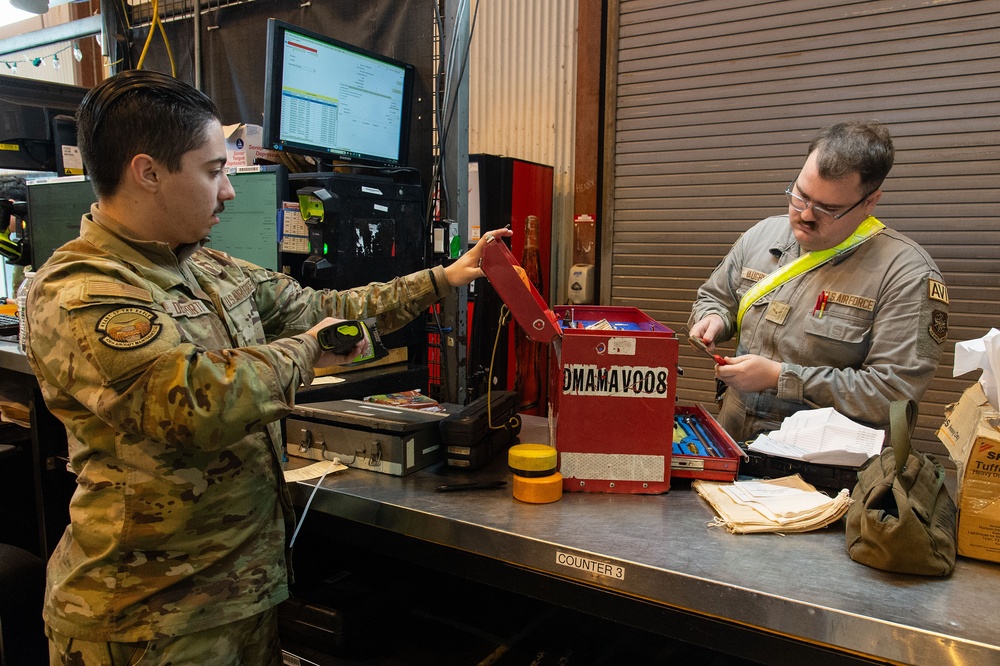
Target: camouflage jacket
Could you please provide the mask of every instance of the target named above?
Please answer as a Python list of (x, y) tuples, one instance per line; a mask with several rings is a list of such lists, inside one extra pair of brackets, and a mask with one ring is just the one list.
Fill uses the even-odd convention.
[(440, 266), (381, 284), (340, 292), (309, 290), (290, 278), (203, 247), (176, 253), (163, 243), (137, 241), (95, 207), (83, 218), (80, 238), (67, 243), (38, 271), (28, 296), (28, 357), (49, 408), (68, 429), (70, 465), (78, 484), (70, 504), (70, 523), (49, 562), (44, 618), (57, 632), (85, 639), (129, 642), (194, 632), (259, 613), (287, 598), (286, 538), (295, 518), (280, 471), (280, 419), (292, 409), (297, 386), (311, 382), (320, 350), (312, 336), (302, 335), (326, 314), (346, 318), (378, 316), (380, 330), (391, 331), (412, 319), (443, 295), (448, 283)]

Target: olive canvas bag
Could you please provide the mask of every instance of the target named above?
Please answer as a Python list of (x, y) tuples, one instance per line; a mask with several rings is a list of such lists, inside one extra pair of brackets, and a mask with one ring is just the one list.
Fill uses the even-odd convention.
[(852, 493), (853, 502), (846, 515), (846, 539), (849, 555), (855, 561), (879, 569), (900, 573), (945, 576), (952, 572), (956, 558), (956, 507), (945, 486), (945, 470), (941, 464), (921, 452), (911, 450), (910, 439), (916, 419), (916, 405), (911, 399), (891, 403), (889, 433), (891, 444), (863, 464), (858, 471), (858, 481)]

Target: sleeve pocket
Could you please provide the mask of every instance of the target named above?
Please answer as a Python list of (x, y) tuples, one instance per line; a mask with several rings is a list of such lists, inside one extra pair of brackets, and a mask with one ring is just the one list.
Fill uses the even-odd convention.
[(140, 299), (132, 300), (119, 298), (104, 300), (91, 296), (86, 299), (65, 299), (60, 305), (66, 312), (69, 325), (85, 356), (98, 370), (105, 384), (112, 384), (139, 373), (148, 365), (180, 344), (180, 337), (172, 319), (164, 313), (153, 308), (150, 303)]

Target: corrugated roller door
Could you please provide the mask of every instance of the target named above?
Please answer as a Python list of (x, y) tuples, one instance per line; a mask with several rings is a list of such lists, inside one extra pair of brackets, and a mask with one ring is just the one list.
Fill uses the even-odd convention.
[[(1000, 323), (1000, 75), (1000, 2), (919, 0), (851, 2), (837, 0), (672, 2), (647, 0), (622, 0), (618, 6), (617, 83), (613, 199), (610, 283), (610, 303), (636, 306), (677, 331), (684, 327), (697, 289), (741, 233), (763, 217), (788, 210), (782, 191), (802, 166), (808, 143), (820, 127), (843, 119), (876, 118), (890, 125), (898, 153), (876, 213), (880, 219), (916, 240), (934, 257), (945, 276), (951, 296), (950, 335), (939, 371), (921, 406), (915, 444), (925, 451), (944, 451), (934, 434), (945, 410), (978, 375), (951, 378), (954, 341), (980, 337)], [(712, 361), (696, 357), (682, 345), (679, 400), (715, 406)]]

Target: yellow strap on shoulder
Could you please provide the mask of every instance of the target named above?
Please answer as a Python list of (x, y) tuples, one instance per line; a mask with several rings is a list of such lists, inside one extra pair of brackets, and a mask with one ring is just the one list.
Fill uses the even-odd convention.
[(763, 278), (745, 293), (740, 303), (737, 315), (737, 345), (744, 315), (755, 302), (779, 286), (825, 263), (834, 257), (858, 246), (873, 237), (884, 229), (885, 225), (871, 215), (864, 220), (848, 238), (832, 248), (807, 253)]

